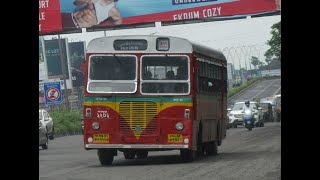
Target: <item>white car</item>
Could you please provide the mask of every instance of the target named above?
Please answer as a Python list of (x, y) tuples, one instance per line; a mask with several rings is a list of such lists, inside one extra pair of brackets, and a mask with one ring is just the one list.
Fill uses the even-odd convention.
[(46, 128), (49, 139), (52, 140), (54, 139), (54, 126), (53, 121), (49, 114), (46, 110), (42, 109), (39, 109), (39, 121), (41, 121), (41, 122), (44, 126)]
[[(235, 102), (232, 107), (227, 110), (229, 112), (228, 114), (229, 122), (228, 126), (231, 127), (237, 128), (238, 125), (243, 125), (243, 116), (242, 109), (244, 105), (245, 102), (243, 101), (239, 102)], [(255, 122), (255, 126), (258, 127), (263, 127), (264, 125), (263, 119), (262, 108), (254, 101), (250, 101), (250, 104), (253, 105)]]
[(48, 149), (48, 140), (47, 131), (45, 127), (41, 121), (39, 119), (39, 146), (41, 146), (43, 150), (44, 149)]

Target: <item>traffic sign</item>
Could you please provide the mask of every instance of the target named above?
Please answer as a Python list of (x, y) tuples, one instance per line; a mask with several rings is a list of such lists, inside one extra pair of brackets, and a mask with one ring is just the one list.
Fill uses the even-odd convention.
[(60, 82), (46, 82), (45, 84), (44, 82), (45, 102), (47, 104), (61, 104), (62, 102), (62, 95), (61, 86)]

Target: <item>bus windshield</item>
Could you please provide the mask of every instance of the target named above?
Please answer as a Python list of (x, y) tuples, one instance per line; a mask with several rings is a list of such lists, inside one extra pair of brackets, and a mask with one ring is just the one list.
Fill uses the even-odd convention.
[(141, 94), (150, 94), (154, 93), (161, 94), (188, 94), (190, 87), (189, 78), (189, 74), (188, 57), (181, 55), (169, 56), (151, 55), (143, 56), (141, 62)]
[(89, 92), (112, 93), (132, 93), (136, 91), (137, 67), (137, 60), (136, 56), (128, 55), (94, 55), (90, 57), (89, 64), (89, 73), (88, 90)]

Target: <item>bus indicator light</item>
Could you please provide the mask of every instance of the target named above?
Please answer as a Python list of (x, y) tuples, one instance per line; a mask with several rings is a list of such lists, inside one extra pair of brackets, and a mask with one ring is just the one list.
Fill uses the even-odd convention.
[(190, 118), (190, 109), (185, 109), (185, 112), (184, 117), (186, 118)]

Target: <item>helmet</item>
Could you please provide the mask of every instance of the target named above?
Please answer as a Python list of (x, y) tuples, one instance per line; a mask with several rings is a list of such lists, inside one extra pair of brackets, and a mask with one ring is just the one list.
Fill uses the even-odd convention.
[(245, 105), (248, 106), (249, 106), (250, 102), (249, 101), (245, 101)]

